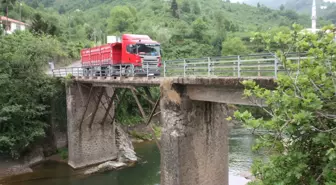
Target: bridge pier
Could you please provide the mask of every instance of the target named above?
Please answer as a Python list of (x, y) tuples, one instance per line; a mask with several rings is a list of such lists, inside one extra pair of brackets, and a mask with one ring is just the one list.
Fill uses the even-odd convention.
[(74, 168), (80, 168), (116, 159), (117, 157), (118, 151), (115, 140), (115, 126), (112, 121), (114, 113), (113, 103), (112, 101), (114, 96), (114, 89), (106, 87), (96, 87), (91, 84), (83, 84), (79, 82), (74, 82), (66, 86), (67, 90), (67, 102), (68, 150), (69, 155), (68, 158), (68, 164)]
[(226, 119), (229, 115), (227, 105), (222, 103), (191, 100), (187, 93), (187, 85), (174, 85), (171, 88), (161, 84), (162, 99), (160, 104), (161, 108), (161, 117), (163, 124), (161, 143), (161, 185), (228, 185), (228, 124)]

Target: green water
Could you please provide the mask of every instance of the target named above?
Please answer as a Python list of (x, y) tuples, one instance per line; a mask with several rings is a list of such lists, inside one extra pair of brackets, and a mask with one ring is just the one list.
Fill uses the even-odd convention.
[[(142, 159), (139, 163), (133, 167), (127, 168), (122, 170), (109, 172), (88, 176), (84, 176), (68, 167), (66, 164), (52, 163), (51, 162), (43, 164), (34, 168), (34, 173), (15, 177), (6, 180), (12, 182), (5, 185), (13, 185), (159, 185), (160, 181), (160, 154), (154, 142), (147, 143), (143, 143), (135, 145), (137, 154)], [(248, 171), (251, 164), (253, 156), (256, 155), (251, 151), (251, 147), (254, 141), (254, 138), (249, 131), (242, 129), (235, 129), (231, 131), (230, 138), (230, 176), (236, 176), (241, 172)]]

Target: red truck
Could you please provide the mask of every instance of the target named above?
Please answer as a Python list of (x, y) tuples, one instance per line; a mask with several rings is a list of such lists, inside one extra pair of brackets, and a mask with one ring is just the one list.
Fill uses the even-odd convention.
[(84, 69), (84, 74), (87, 75), (91, 74), (98, 75), (108, 76), (123, 75), (144, 75), (155, 76), (160, 75), (161, 59), (161, 54), (160, 43), (152, 40), (149, 36), (145, 35), (123, 34), (121, 42), (111, 43), (91, 48), (81, 50), (81, 62)]

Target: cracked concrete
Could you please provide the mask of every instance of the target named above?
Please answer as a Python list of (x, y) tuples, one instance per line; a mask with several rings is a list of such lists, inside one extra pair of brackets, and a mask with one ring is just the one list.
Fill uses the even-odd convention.
[(226, 119), (228, 112), (226, 104), (196, 101), (190, 100), (186, 93), (186, 87), (181, 85), (173, 85), (173, 89), (181, 96), (181, 104), (174, 103), (166, 98), (164, 92), (161, 104), (161, 108), (162, 112), (161, 117), (163, 124), (161, 143), (162, 143), (161, 164), (161, 184), (166, 185), (228, 185), (228, 125)]

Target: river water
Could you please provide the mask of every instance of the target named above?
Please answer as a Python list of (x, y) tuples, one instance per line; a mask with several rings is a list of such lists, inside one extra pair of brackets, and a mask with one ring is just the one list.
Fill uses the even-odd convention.
[[(159, 185), (160, 181), (160, 154), (154, 142), (146, 142), (146, 143), (135, 144), (136, 151), (141, 160), (137, 165), (117, 171), (107, 172), (89, 176), (84, 176), (68, 167), (66, 164), (63, 164), (52, 162), (45, 163), (34, 168), (34, 173), (23, 175), (8, 179), (10, 182), (5, 185)], [(238, 177), (241, 172), (249, 171), (253, 157), (258, 155), (250, 151), (255, 139), (251, 134), (251, 132), (245, 129), (232, 129), (230, 133), (230, 148), (229, 161), (230, 181), (230, 185), (242, 185), (246, 183), (245, 179)]]

